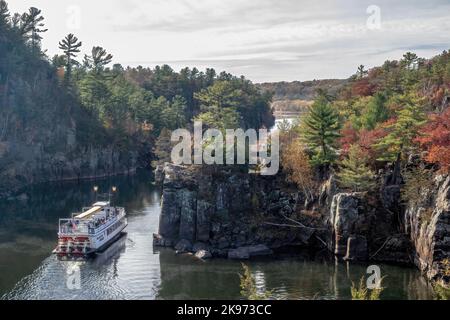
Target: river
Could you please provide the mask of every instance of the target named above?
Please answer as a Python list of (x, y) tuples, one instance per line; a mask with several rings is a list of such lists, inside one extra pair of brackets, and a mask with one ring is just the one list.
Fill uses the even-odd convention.
[[(172, 250), (152, 248), (152, 233), (157, 232), (160, 209), (160, 192), (152, 185), (150, 177), (143, 173), (133, 177), (121, 177), (107, 180), (76, 183), (53, 183), (30, 188), (22, 199), (0, 202), (0, 298), (5, 299), (200, 299), (240, 299), (239, 274), (241, 267), (239, 262), (219, 259), (203, 262), (188, 256), (177, 256)], [(349, 264), (323, 260), (312, 260), (299, 256), (253, 261), (248, 263), (257, 282), (258, 290), (271, 290), (277, 299), (350, 299), (350, 288), (352, 281), (357, 282), (365, 273), (367, 265)], [(49, 253), (55, 247), (58, 218), (66, 217), (94, 200), (93, 185), (98, 185), (100, 191), (109, 189), (112, 185), (119, 187), (115, 202), (127, 209), (129, 223), (126, 234), (98, 257), (87, 261), (60, 261)], [(416, 269), (381, 264), (384, 289), (382, 299), (430, 299), (434, 297), (431, 286)], [(71, 281), (79, 275), (78, 281)]]

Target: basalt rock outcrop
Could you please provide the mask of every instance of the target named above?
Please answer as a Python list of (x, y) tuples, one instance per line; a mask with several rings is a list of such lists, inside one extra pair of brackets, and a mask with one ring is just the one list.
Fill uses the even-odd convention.
[(306, 196), (294, 188), (288, 188), (283, 177), (253, 175), (235, 168), (182, 167), (166, 164), (159, 172), (163, 186), (162, 209), (160, 218), (159, 233), (154, 235), (154, 246), (174, 247), (179, 253), (188, 252), (198, 253), (198, 257), (224, 257), (241, 260), (263, 255), (269, 255), (285, 248), (307, 249), (313, 252), (329, 251), (342, 260), (384, 262), (417, 265), (428, 277), (448, 287), (450, 272), (450, 181), (450, 176), (437, 176), (433, 187), (422, 190), (424, 201), (411, 203), (406, 206), (401, 202), (400, 191), (404, 182), (396, 169), (380, 177), (381, 185), (377, 192), (343, 192), (332, 177), (321, 186), (317, 195)]
[[(52, 181), (75, 180), (109, 176), (121, 174), (133, 174), (138, 166), (138, 153), (133, 151), (124, 151), (118, 150), (112, 146), (102, 148), (89, 146), (87, 147), (81, 147), (77, 145), (65, 145), (64, 150), (53, 152), (46, 150), (44, 145), (26, 145), (19, 141), (2, 142), (0, 148), (3, 147), (4, 151), (0, 153), (0, 198), (10, 196), (26, 186), (33, 184)], [(70, 140), (68, 135), (67, 139)]]
[[(293, 224), (288, 219), (297, 220), (296, 212), (305, 204), (305, 198), (296, 191), (292, 192), (280, 189), (279, 177), (261, 176), (248, 173), (241, 168), (185, 167), (166, 164), (164, 168), (162, 207), (158, 234), (154, 235), (154, 246), (177, 247), (183, 246), (184, 251), (196, 252), (195, 248), (200, 246), (214, 256), (244, 259), (264, 255), (270, 255), (275, 250), (292, 246), (308, 247), (315, 246), (324, 246), (317, 239), (319, 231), (313, 227), (303, 228), (299, 225), (289, 226)], [(320, 226), (323, 222), (320, 218), (304, 216), (300, 223), (309, 226)], [(191, 250), (186, 250), (187, 243), (191, 243)]]
[(358, 193), (338, 193), (333, 196), (330, 212), (330, 226), (332, 247), (336, 256), (348, 260), (368, 260), (409, 264), (414, 264), (430, 279), (445, 287), (449, 287), (450, 279), (450, 176), (437, 175), (429, 186), (417, 186), (420, 190), (420, 197), (413, 199), (404, 207), (400, 199), (400, 180), (396, 178), (394, 184), (384, 184), (378, 194)]
[(18, 191), (29, 185), (43, 182), (80, 179), (130, 173), (137, 167), (138, 157), (145, 157), (149, 164), (150, 139), (138, 133), (123, 135), (112, 129), (117, 127), (110, 123), (106, 126), (94, 113), (91, 105), (82, 106), (76, 93), (62, 84), (61, 77), (53, 65), (42, 54), (31, 54), (25, 42), (19, 41), (13, 29), (6, 27), (0, 31), (0, 198), (16, 196)]
[(365, 193), (337, 193), (333, 198), (330, 209), (330, 226), (332, 247), (335, 255), (346, 260), (355, 260), (359, 261), (368, 260), (401, 263), (407, 264), (411, 262), (410, 254), (411, 250), (411, 246), (406, 235), (398, 231), (398, 227), (396, 223), (396, 217), (390, 210), (386, 210), (382, 205), (382, 199), (376, 195)]
[(450, 287), (450, 176), (439, 175), (435, 177), (433, 185), (429, 188), (422, 188), (422, 201), (411, 201), (406, 209), (405, 218), (405, 227), (414, 246), (414, 262), (428, 277), (446, 288)]

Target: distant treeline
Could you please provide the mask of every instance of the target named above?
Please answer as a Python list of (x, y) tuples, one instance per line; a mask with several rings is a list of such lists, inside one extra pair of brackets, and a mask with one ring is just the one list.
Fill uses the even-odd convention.
[(284, 82), (264, 83), (257, 85), (265, 90), (274, 93), (273, 101), (292, 100), (300, 100), (311, 101), (316, 98), (318, 90), (325, 90), (331, 95), (335, 95), (344, 87), (348, 80), (332, 79), (326, 79), (322, 80), (302, 81)]

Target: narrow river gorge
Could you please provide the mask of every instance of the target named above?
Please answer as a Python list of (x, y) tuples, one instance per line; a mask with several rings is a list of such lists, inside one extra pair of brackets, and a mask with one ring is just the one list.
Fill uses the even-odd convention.
[[(160, 210), (160, 193), (149, 176), (140, 174), (134, 177), (122, 177), (95, 182), (69, 183), (54, 183), (31, 188), (20, 198), (0, 203), (0, 298), (5, 299), (224, 299), (240, 299), (239, 274), (241, 267), (240, 262), (221, 259), (201, 261), (187, 255), (177, 255), (170, 249), (153, 248), (152, 233), (157, 232)], [(357, 282), (365, 274), (367, 265), (339, 263), (328, 260), (312, 260), (302, 255), (248, 261), (260, 290), (272, 290), (276, 299), (351, 299), (350, 289), (352, 282)], [(123, 237), (95, 259), (84, 261), (60, 261), (50, 253), (55, 246), (58, 219), (69, 215), (95, 199), (91, 188), (98, 184), (100, 191), (116, 185), (119, 191), (115, 202), (127, 209), (129, 224)], [(385, 278), (383, 284), (385, 288), (381, 299), (432, 299), (434, 295), (430, 284), (416, 269), (389, 265), (380, 265)], [(74, 288), (67, 284), (75, 269), (80, 270), (80, 288)]]

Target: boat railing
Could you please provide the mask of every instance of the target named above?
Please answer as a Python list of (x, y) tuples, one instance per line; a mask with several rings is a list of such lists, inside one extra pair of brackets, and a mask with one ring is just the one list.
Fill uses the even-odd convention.
[(59, 219), (59, 233), (68, 235), (73, 234), (94, 234), (108, 222), (113, 219), (117, 218), (118, 219), (122, 218), (125, 214), (125, 209), (122, 207), (116, 207), (114, 211), (109, 211), (104, 217), (97, 219), (90, 220), (70, 219)]
[(90, 233), (90, 230), (88, 224), (84, 221), (79, 220), (75, 219), (60, 219), (59, 222), (59, 233), (62, 234), (68, 234), (66, 235), (75, 234), (86, 234)]

